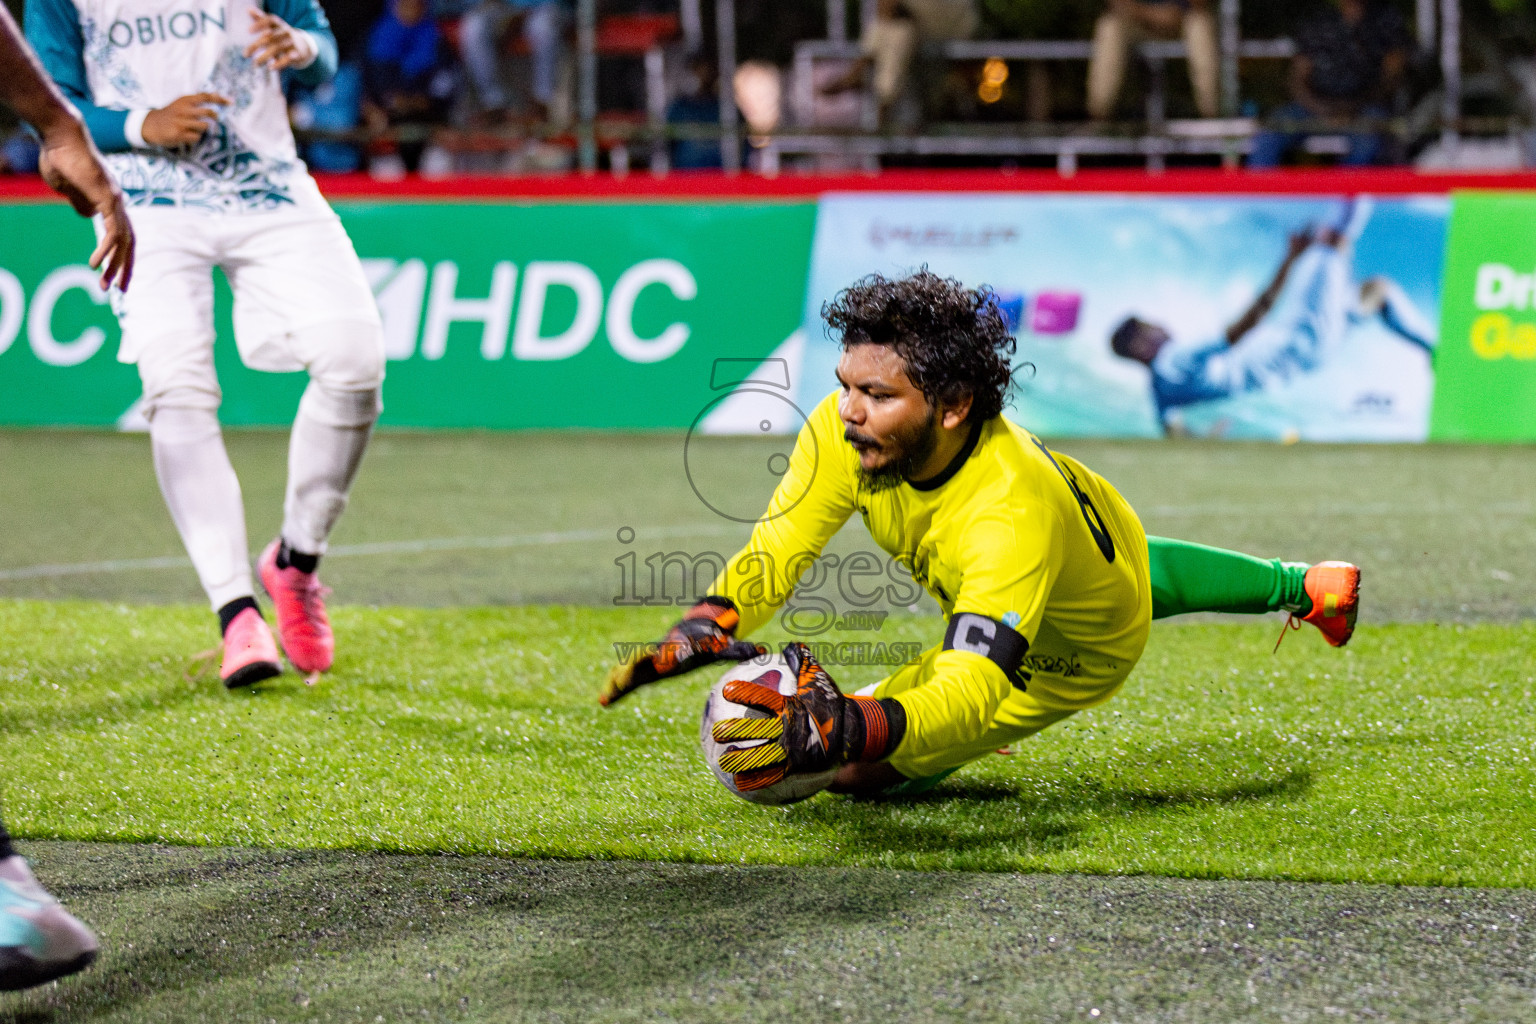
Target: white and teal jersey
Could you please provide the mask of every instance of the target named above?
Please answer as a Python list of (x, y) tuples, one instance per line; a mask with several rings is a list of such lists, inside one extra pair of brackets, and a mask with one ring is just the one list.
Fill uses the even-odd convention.
[[(26, 0), (25, 33), (53, 78), (79, 110), (131, 206), (165, 206), (221, 212), (271, 210), (319, 200), (319, 194), (297, 154), (279, 74), (261, 68), (243, 52), (252, 39), (252, 11), (265, 10), (313, 36), (319, 55), (308, 67), (292, 73), (305, 84), (319, 84), (334, 74), (337, 64), (336, 42), (317, 0)], [(231, 102), (220, 110), (218, 121), (197, 144), (169, 150), (148, 146), (141, 135), (145, 116), (180, 97), (201, 92), (219, 93)]]

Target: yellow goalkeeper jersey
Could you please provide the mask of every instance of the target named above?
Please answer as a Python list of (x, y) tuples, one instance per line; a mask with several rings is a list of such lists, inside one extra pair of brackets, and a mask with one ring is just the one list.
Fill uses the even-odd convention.
[[(788, 598), (796, 581), (852, 514), (860, 513), (871, 536), (933, 596), (950, 622), (943, 649), (926, 657), (923, 681), (894, 695), (908, 715), (907, 733), (890, 761), (909, 776), (953, 766), (976, 757), (976, 746), (999, 737), (998, 724), (1053, 712), (1052, 719), (1104, 701), (1116, 691), (1145, 646), (1151, 615), (1146, 539), (1135, 513), (1110, 484), (1075, 460), (1052, 452), (1032, 434), (1000, 416), (981, 424), (956, 460), (933, 481), (872, 490), (861, 483), (857, 453), (844, 441), (836, 391), (817, 406), (798, 438), (787, 471), (746, 546), (732, 558), (709, 592), (731, 598), (740, 610), (742, 636), (763, 625)], [(1004, 708), (1023, 700), (1046, 709)]]

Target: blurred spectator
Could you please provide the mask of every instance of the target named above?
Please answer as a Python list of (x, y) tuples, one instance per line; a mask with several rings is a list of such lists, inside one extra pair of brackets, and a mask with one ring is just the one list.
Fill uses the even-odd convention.
[[(357, 63), (343, 63), (331, 80), (313, 89), (291, 85), (290, 115), (295, 129), (322, 133), (350, 133), (359, 127), (362, 110), (362, 73)], [(325, 139), (302, 142), (302, 156), (312, 170), (325, 173), (348, 173), (358, 171), (362, 161), (361, 147), (354, 143)]]
[(26, 129), (16, 129), (0, 143), (0, 173), (28, 174), (29, 175), (38, 173), (40, 147), (34, 135)]
[(373, 25), (386, 9), (385, 0), (321, 0), (321, 5), (327, 16), (337, 40), (342, 63), (361, 61), (368, 35)]
[(547, 122), (556, 91), (565, 32), (570, 19), (566, 4), (561, 0), (483, 0), (466, 12), (461, 21), (459, 42), (462, 58), (482, 108), (492, 115), (504, 115), (510, 103), (501, 78), (500, 57), (501, 43), (508, 33), (516, 30), (529, 48), (532, 61), (530, 113), (537, 120)]
[(1274, 118), (1281, 126), (1257, 136), (1248, 166), (1258, 168), (1277, 167), (1289, 151), (1317, 131), (1299, 131), (1284, 126), (1284, 122), (1320, 122), (1348, 136), (1348, 150), (1342, 162), (1349, 167), (1377, 163), (1385, 143), (1380, 133), (1358, 130), (1361, 119), (1384, 119), (1389, 115), (1391, 102), (1402, 81), (1412, 45), (1402, 14), (1383, 0), (1335, 0), (1300, 25), (1295, 37), (1298, 50), (1289, 74), (1292, 102), (1275, 111)]
[(782, 117), (783, 91), (783, 75), (775, 64), (761, 60), (745, 60), (738, 65), (733, 80), (733, 96), (751, 135), (761, 137), (769, 135), (776, 130)]
[(1195, 106), (1202, 117), (1215, 117), (1218, 112), (1218, 86), (1219, 68), (1217, 23), (1208, 0), (1109, 0), (1108, 9), (1096, 22), (1089, 70), (1087, 108), (1091, 120), (1102, 121), (1113, 118), (1125, 75), (1132, 45), (1148, 39), (1184, 39)]
[(824, 94), (864, 87), (866, 76), (872, 77), (872, 90), (878, 103), (882, 126), (888, 122), (891, 110), (906, 88), (914, 54), (920, 41), (941, 41), (969, 38), (975, 34), (980, 20), (975, 0), (879, 0), (875, 18), (865, 27), (860, 40), (861, 57), (846, 74), (823, 87)]
[[(454, 99), (455, 79), (452, 61), (435, 21), (430, 17), (429, 0), (391, 0), (389, 10), (374, 24), (368, 39), (363, 68), (364, 110), (370, 128), (375, 131), (405, 127), (418, 128), (445, 123)], [(426, 143), (424, 138), (408, 138), (398, 143), (400, 158), (409, 172), (418, 169)]]
[[(701, 55), (690, 58), (688, 79), (683, 90), (669, 104), (666, 115), (668, 125), (701, 125), (718, 126), (720, 117), (718, 93), (718, 70), (713, 60)], [(671, 143), (670, 160), (673, 170), (718, 169), (722, 167), (720, 144), (716, 139), (678, 138)]]

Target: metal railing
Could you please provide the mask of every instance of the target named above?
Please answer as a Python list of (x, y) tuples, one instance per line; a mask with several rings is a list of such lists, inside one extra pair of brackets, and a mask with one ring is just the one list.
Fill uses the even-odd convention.
[[(1242, 40), (1239, 33), (1240, 0), (1219, 0), (1222, 119), (1180, 120), (1167, 118), (1167, 63), (1187, 56), (1181, 41), (1144, 41), (1135, 50), (1150, 72), (1143, 123), (1095, 129), (1066, 125), (930, 125), (918, 134), (883, 133), (867, 122), (864, 128), (840, 129), (803, 126), (752, 138), (763, 173), (777, 173), (785, 156), (832, 154), (872, 164), (882, 156), (1056, 157), (1058, 169), (1070, 174), (1083, 156), (1139, 156), (1155, 171), (1174, 155), (1215, 155), (1232, 162), (1248, 151), (1260, 125), (1253, 119), (1234, 116), (1239, 108), (1239, 62), (1254, 59), (1289, 59), (1296, 51), (1289, 39)], [(577, 117), (572, 134), (543, 128), (529, 132), (505, 131), (498, 135), (509, 147), (535, 137), (575, 137), (578, 167), (589, 174), (598, 168), (601, 148), (623, 147), (626, 166), (630, 145), (648, 145), (652, 171), (666, 171), (668, 142), (680, 139), (720, 139), (724, 169), (731, 173), (740, 171), (743, 130), (733, 91), (737, 46), (734, 0), (715, 0), (720, 118), (718, 126), (666, 125), (665, 68), (661, 51), (645, 54), (647, 105), (644, 124), (604, 124), (596, 105), (596, 0), (577, 0)], [(1469, 121), (1461, 115), (1460, 0), (1416, 0), (1416, 23), (1421, 48), (1437, 47), (1445, 87), (1437, 125), (1443, 147), (1453, 151)], [(1087, 40), (959, 40), (930, 45), (929, 52), (942, 60), (1088, 61), (1093, 47)], [(811, 110), (815, 60), (857, 58), (859, 47), (848, 39), (843, 0), (828, 0), (829, 39), (803, 41), (795, 47), (792, 81), (799, 110)], [(682, 0), (685, 45), (696, 45), (702, 32), (698, 0)], [(1326, 136), (1343, 136), (1349, 129), (1332, 124), (1315, 126)], [(1403, 134), (1406, 128), (1396, 121), (1384, 130)], [(865, 2), (865, 18), (873, 14), (872, 4)]]

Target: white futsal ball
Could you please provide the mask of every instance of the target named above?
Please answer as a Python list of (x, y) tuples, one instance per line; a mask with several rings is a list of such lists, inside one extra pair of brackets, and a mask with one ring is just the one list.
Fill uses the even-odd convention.
[(774, 785), (751, 791), (741, 791), (735, 785), (731, 775), (721, 770), (718, 764), (719, 755), (729, 746), (751, 746), (774, 741), (764, 740), (733, 741), (721, 744), (713, 739), (713, 727), (716, 721), (734, 718), (769, 718), (765, 712), (727, 700), (723, 694), (724, 687), (733, 680), (762, 680), (763, 685), (772, 685), (773, 680), (761, 678), (770, 673), (778, 673), (777, 688), (781, 694), (792, 695), (796, 688), (796, 674), (781, 654), (774, 654), (733, 665), (712, 687), (702, 715), (700, 738), (706, 761), (717, 779), (729, 790), (744, 799), (758, 804), (781, 805), (803, 800), (827, 788), (836, 776), (836, 768), (821, 773), (790, 775)]

